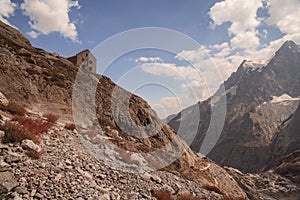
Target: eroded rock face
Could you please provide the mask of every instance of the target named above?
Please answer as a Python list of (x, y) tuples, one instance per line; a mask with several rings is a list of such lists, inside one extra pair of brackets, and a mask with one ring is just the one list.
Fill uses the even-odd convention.
[(247, 194), (250, 199), (283, 199), (296, 200), (300, 198), (300, 190), (299, 186), (300, 180), (299, 174), (300, 174), (299, 168), (300, 170), (300, 151), (298, 150), (286, 156), (281, 160), (279, 165), (265, 172), (258, 174), (243, 174), (238, 170), (231, 168), (225, 168), (231, 174), (244, 190)]
[[(277, 52), (267, 65), (262, 65), (247, 61), (243, 62), (235, 73), (224, 83), (226, 94), (222, 94), (221, 88), (212, 98), (186, 109), (191, 111), (183, 117), (181, 112), (168, 123), (176, 131), (180, 123), (190, 124), (191, 127), (198, 125), (197, 133), (193, 133), (187, 128), (184, 133), (178, 133), (183, 139), (188, 140), (190, 135), (196, 134), (196, 138), (192, 142), (191, 147), (194, 151), (199, 152), (204, 138), (207, 132), (212, 116), (211, 109), (222, 103), (220, 102), (212, 102), (212, 99), (217, 99), (226, 96), (226, 107), (227, 111), (225, 120), (225, 124), (218, 142), (212, 151), (207, 155), (213, 160), (223, 166), (230, 166), (239, 169), (244, 172), (260, 172), (277, 165), (282, 156), (290, 153), (289, 148), (296, 150), (300, 148), (299, 142), (292, 141), (299, 141), (299, 135), (294, 132), (290, 132), (291, 136), (284, 136), (283, 129), (290, 124), (292, 118), (299, 104), (300, 88), (296, 85), (299, 85), (300, 69), (300, 49), (293, 41), (287, 41)], [(199, 107), (200, 113), (200, 119), (193, 119), (195, 107)]]
[(273, 169), (274, 172), (288, 179), (297, 184), (300, 184), (300, 150), (295, 151), (283, 158), (278, 166)]
[(0, 92), (0, 102), (1, 104), (6, 106), (6, 104), (7, 106), (9, 102), (3, 94), (4, 93)]

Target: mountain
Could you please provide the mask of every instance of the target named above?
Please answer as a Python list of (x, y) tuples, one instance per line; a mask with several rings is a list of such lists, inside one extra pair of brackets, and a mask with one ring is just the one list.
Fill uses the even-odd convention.
[[(298, 126), (296, 122), (299, 111), (300, 90), (299, 86), (300, 80), (300, 48), (292, 41), (286, 41), (275, 54), (268, 64), (264, 65), (249, 61), (243, 61), (236, 72), (231, 75), (224, 83), (224, 88), (221, 87), (212, 97), (205, 101), (201, 102), (186, 109), (178, 114), (168, 124), (177, 131), (180, 136), (188, 142), (194, 151), (202, 153), (209, 153), (208, 157), (215, 161), (222, 166), (228, 166), (239, 169), (243, 172), (261, 172), (276, 166), (283, 157), (295, 150), (300, 148)], [(218, 110), (222, 105), (226, 112), (224, 126), (222, 130), (215, 129), (208, 129), (215, 126), (219, 123), (211, 123), (212, 119), (218, 119), (218, 115), (213, 115), (213, 110)], [(208, 143), (202, 144), (207, 135), (216, 139), (211, 144), (217, 143), (212, 150), (203, 148)], [(185, 127), (184, 131), (177, 130), (181, 125)], [(221, 134), (215, 136), (218, 131)], [(199, 119), (194, 116), (200, 116)], [(223, 122), (219, 120), (220, 125)]]
[[(12, 27), (0, 22), (0, 90), (1, 102), (7, 102), (11, 105), (16, 106), (14, 102), (26, 108), (27, 112), (22, 118), (14, 116), (12, 111), (5, 105), (0, 106), (1, 137), (8, 137), (10, 129), (5, 129), (5, 125), (12, 123), (16, 125), (16, 121), (46, 123), (42, 113), (54, 113), (61, 118), (52, 128), (42, 134), (40, 144), (34, 141), (16, 142), (10, 145), (0, 144), (0, 196), (29, 198), (29, 196), (41, 199), (92, 197), (91, 194), (100, 195), (95, 197), (102, 199), (120, 199), (115, 196), (122, 193), (122, 198), (133, 199), (151, 199), (163, 192), (171, 192), (172, 196), (181, 195), (195, 195), (199, 198), (229, 199), (247, 199), (246, 195), (233, 178), (222, 168), (213, 162), (197, 155), (177, 136), (175, 131), (161, 121), (146, 101), (114, 84), (108, 77), (86, 72), (56, 53), (50, 53), (42, 49), (33, 47), (25, 37)], [(30, 147), (43, 154), (39, 160), (29, 159), (23, 152)], [(77, 130), (72, 131), (67, 130), (67, 124), (75, 122)], [(158, 172), (146, 172), (160, 167), (165, 167)], [(29, 131), (33, 131), (35, 125), (30, 124)], [(133, 187), (128, 189), (127, 184)], [(134, 175), (128, 172), (136, 172)]]

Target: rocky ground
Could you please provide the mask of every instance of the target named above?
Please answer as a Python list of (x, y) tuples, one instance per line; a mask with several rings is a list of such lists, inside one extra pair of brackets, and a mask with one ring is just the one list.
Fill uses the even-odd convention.
[(35, 159), (28, 157), (21, 144), (0, 144), (0, 190), (3, 194), (2, 198), (13, 199), (79, 199), (131, 199), (156, 199), (151, 193), (152, 189), (168, 191), (172, 194), (184, 193), (188, 193), (201, 199), (222, 199), (222, 196), (216, 192), (205, 190), (195, 183), (182, 178), (174, 172), (172, 173), (162, 171), (140, 174), (127, 173), (113, 169), (93, 157), (85, 148), (82, 144), (79, 134), (75, 131), (64, 129), (64, 124), (58, 123), (46, 133), (42, 134), (43, 142), (40, 146), (43, 153), (39, 159)]

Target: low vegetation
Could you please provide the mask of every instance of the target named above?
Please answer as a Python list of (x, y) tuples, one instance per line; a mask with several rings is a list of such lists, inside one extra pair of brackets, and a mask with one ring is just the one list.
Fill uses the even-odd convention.
[(47, 122), (53, 123), (53, 124), (57, 122), (59, 118), (60, 117), (52, 113), (46, 113), (42, 115), (44, 116), (42, 117), (44, 117), (49, 121)]
[(76, 129), (76, 125), (71, 123), (67, 123), (69, 124), (65, 124), (64, 128), (72, 131)]
[(48, 122), (50, 121), (45, 121), (41, 119), (34, 119), (27, 117), (20, 116), (16, 116), (12, 119), (18, 122), (23, 128), (26, 131), (28, 131), (35, 135), (37, 135), (47, 131), (53, 126), (53, 123)]
[(151, 194), (156, 198), (159, 200), (199, 200), (202, 198), (196, 197), (188, 193), (180, 194), (176, 195), (172, 195), (169, 191), (163, 190), (151, 190)]
[(217, 187), (212, 185), (204, 185), (201, 187), (207, 190), (215, 192), (219, 194), (223, 194), (221, 195), (225, 194)]
[(42, 142), (40, 135), (41, 134), (49, 130), (53, 125), (53, 123), (48, 122), (50, 121), (45, 121), (41, 119), (34, 119), (27, 117), (16, 115), (13, 117), (13, 121), (8, 121), (4, 123), (4, 124), (0, 126), (0, 130), (2, 130), (5, 132), (5, 136), (2, 140), (3, 143), (15, 143), (20, 142), (25, 139), (28, 139), (33, 141), (38, 144)]
[(38, 135), (34, 134), (31, 132), (27, 130), (21, 125), (16, 122), (5, 122), (0, 128), (2, 130), (6, 133), (5, 134), (4, 138), (2, 138), (2, 142), (5, 143), (15, 143), (20, 142), (25, 139), (29, 139), (35, 142), (36, 143), (40, 143), (41, 141), (41, 140)]
[(16, 102), (14, 101), (9, 101), (8, 105), (3, 105), (5, 104), (0, 103), (0, 110), (11, 113), (11, 114), (16, 115), (24, 116), (27, 112), (25, 108)]

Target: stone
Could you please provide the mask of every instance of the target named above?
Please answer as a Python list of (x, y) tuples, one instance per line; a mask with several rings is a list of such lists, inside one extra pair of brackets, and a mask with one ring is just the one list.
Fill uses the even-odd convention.
[(23, 194), (22, 195), (28, 194), (27, 188), (20, 186), (17, 187), (13, 190), (19, 194)]
[(123, 178), (124, 179), (120, 179), (119, 182), (123, 184), (128, 184), (128, 180)]
[(151, 180), (157, 183), (161, 183), (162, 181), (160, 177), (156, 175), (152, 174), (151, 175)]
[(0, 92), (0, 103), (6, 106), (7, 104), (8, 106), (9, 102), (2, 92)]
[(8, 164), (20, 162), (21, 160), (22, 155), (19, 154), (14, 152), (9, 151), (8, 154), (5, 159), (5, 162), (10, 163)]
[(38, 193), (37, 193), (33, 196), (39, 199), (44, 199), (44, 196), (42, 194)]
[[(100, 196), (99, 195), (99, 200), (110, 200), (111, 199), (109, 194), (104, 194)], [(97, 197), (96, 199), (98, 199)]]
[(0, 131), (0, 139), (5, 137), (5, 132), (1, 130)]
[(64, 176), (60, 173), (56, 175), (54, 179), (56, 181), (58, 181)]
[(18, 185), (18, 183), (14, 176), (11, 172), (0, 172), (0, 187), (2, 191), (8, 192), (10, 191)]
[(28, 150), (32, 150), (36, 152), (41, 152), (42, 150), (40, 146), (36, 144), (31, 140), (26, 139), (21, 142), (21, 147), (24, 149)]

